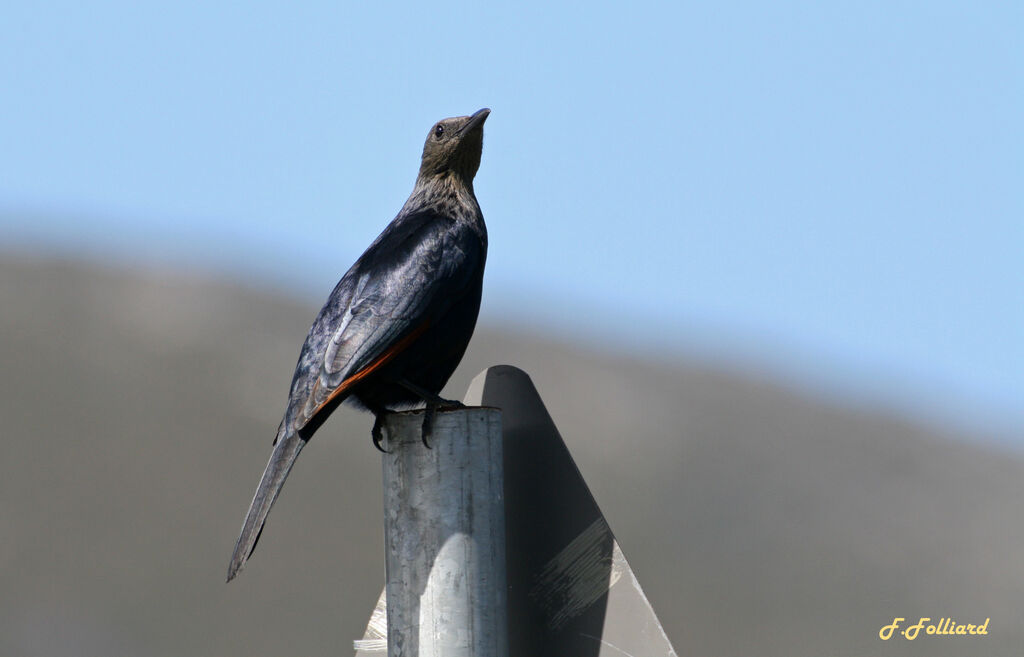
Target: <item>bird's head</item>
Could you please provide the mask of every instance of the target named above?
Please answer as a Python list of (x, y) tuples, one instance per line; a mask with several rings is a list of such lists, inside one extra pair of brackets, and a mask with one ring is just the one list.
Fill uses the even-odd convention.
[(447, 118), (440, 121), (431, 128), (424, 146), (419, 177), (424, 179), (448, 173), (454, 174), (470, 185), (480, 165), (483, 139), (483, 125), (490, 112), (489, 108), (484, 108), (469, 116)]

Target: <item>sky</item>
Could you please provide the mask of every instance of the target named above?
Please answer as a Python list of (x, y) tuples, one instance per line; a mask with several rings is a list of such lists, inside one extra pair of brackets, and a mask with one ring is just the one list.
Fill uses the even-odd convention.
[(0, 55), (0, 245), (134, 264), (195, 268), (319, 301), (401, 206), (412, 186), (423, 141), (435, 120), (491, 107), (476, 190), (491, 234), (483, 313), (489, 322), (550, 332), (600, 348), (631, 350), (657, 359), (670, 354), (744, 364), (822, 394), (886, 403), (954, 423), (982, 428), (1024, 428), (1024, 45), (1024, 5), (1017, 3), (522, 3), (486, 7), (473, 3), (202, 3), (15, 3), (4, 9)]

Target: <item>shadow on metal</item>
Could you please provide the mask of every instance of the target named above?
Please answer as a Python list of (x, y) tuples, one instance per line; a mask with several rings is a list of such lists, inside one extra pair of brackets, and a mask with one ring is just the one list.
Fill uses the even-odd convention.
[(506, 524), (506, 546), (510, 655), (595, 657), (599, 655), (611, 575), (614, 540), (548, 412), (526, 372), (509, 366), (491, 367), (474, 380), (466, 394), (466, 404), (499, 407), (503, 412)]

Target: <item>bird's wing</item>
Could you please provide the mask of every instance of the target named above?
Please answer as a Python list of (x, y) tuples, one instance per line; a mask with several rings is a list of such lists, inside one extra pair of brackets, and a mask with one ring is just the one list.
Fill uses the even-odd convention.
[(483, 253), (474, 239), (455, 228), (449, 222), (430, 214), (394, 223), (374, 243), (339, 283), (313, 324), (300, 355), (292, 383), (288, 410), (275, 438), (274, 449), (251, 504), (229, 565), (228, 582), (233, 578), (252, 554), (268, 515), (307, 438), (299, 432), (336, 397), (346, 394), (354, 384), (396, 356), (427, 327), (431, 317), (441, 315), (465, 290)]
[(474, 269), (472, 259), (480, 256), (478, 250), (445, 220), (426, 221), (416, 230), (383, 257), (375, 258), (359, 275), (348, 307), (326, 343), (321, 366), (301, 412), (295, 420), (297, 428), (301, 429), (338, 396), (346, 395), (354, 385), (398, 355), (466, 292)]

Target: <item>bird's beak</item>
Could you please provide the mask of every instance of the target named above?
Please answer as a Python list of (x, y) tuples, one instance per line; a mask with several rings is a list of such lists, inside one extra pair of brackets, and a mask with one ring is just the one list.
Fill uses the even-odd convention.
[(470, 120), (460, 129), (459, 134), (464, 134), (469, 132), (477, 127), (482, 125), (490, 113), (490, 108), (484, 108), (479, 110), (470, 116)]

